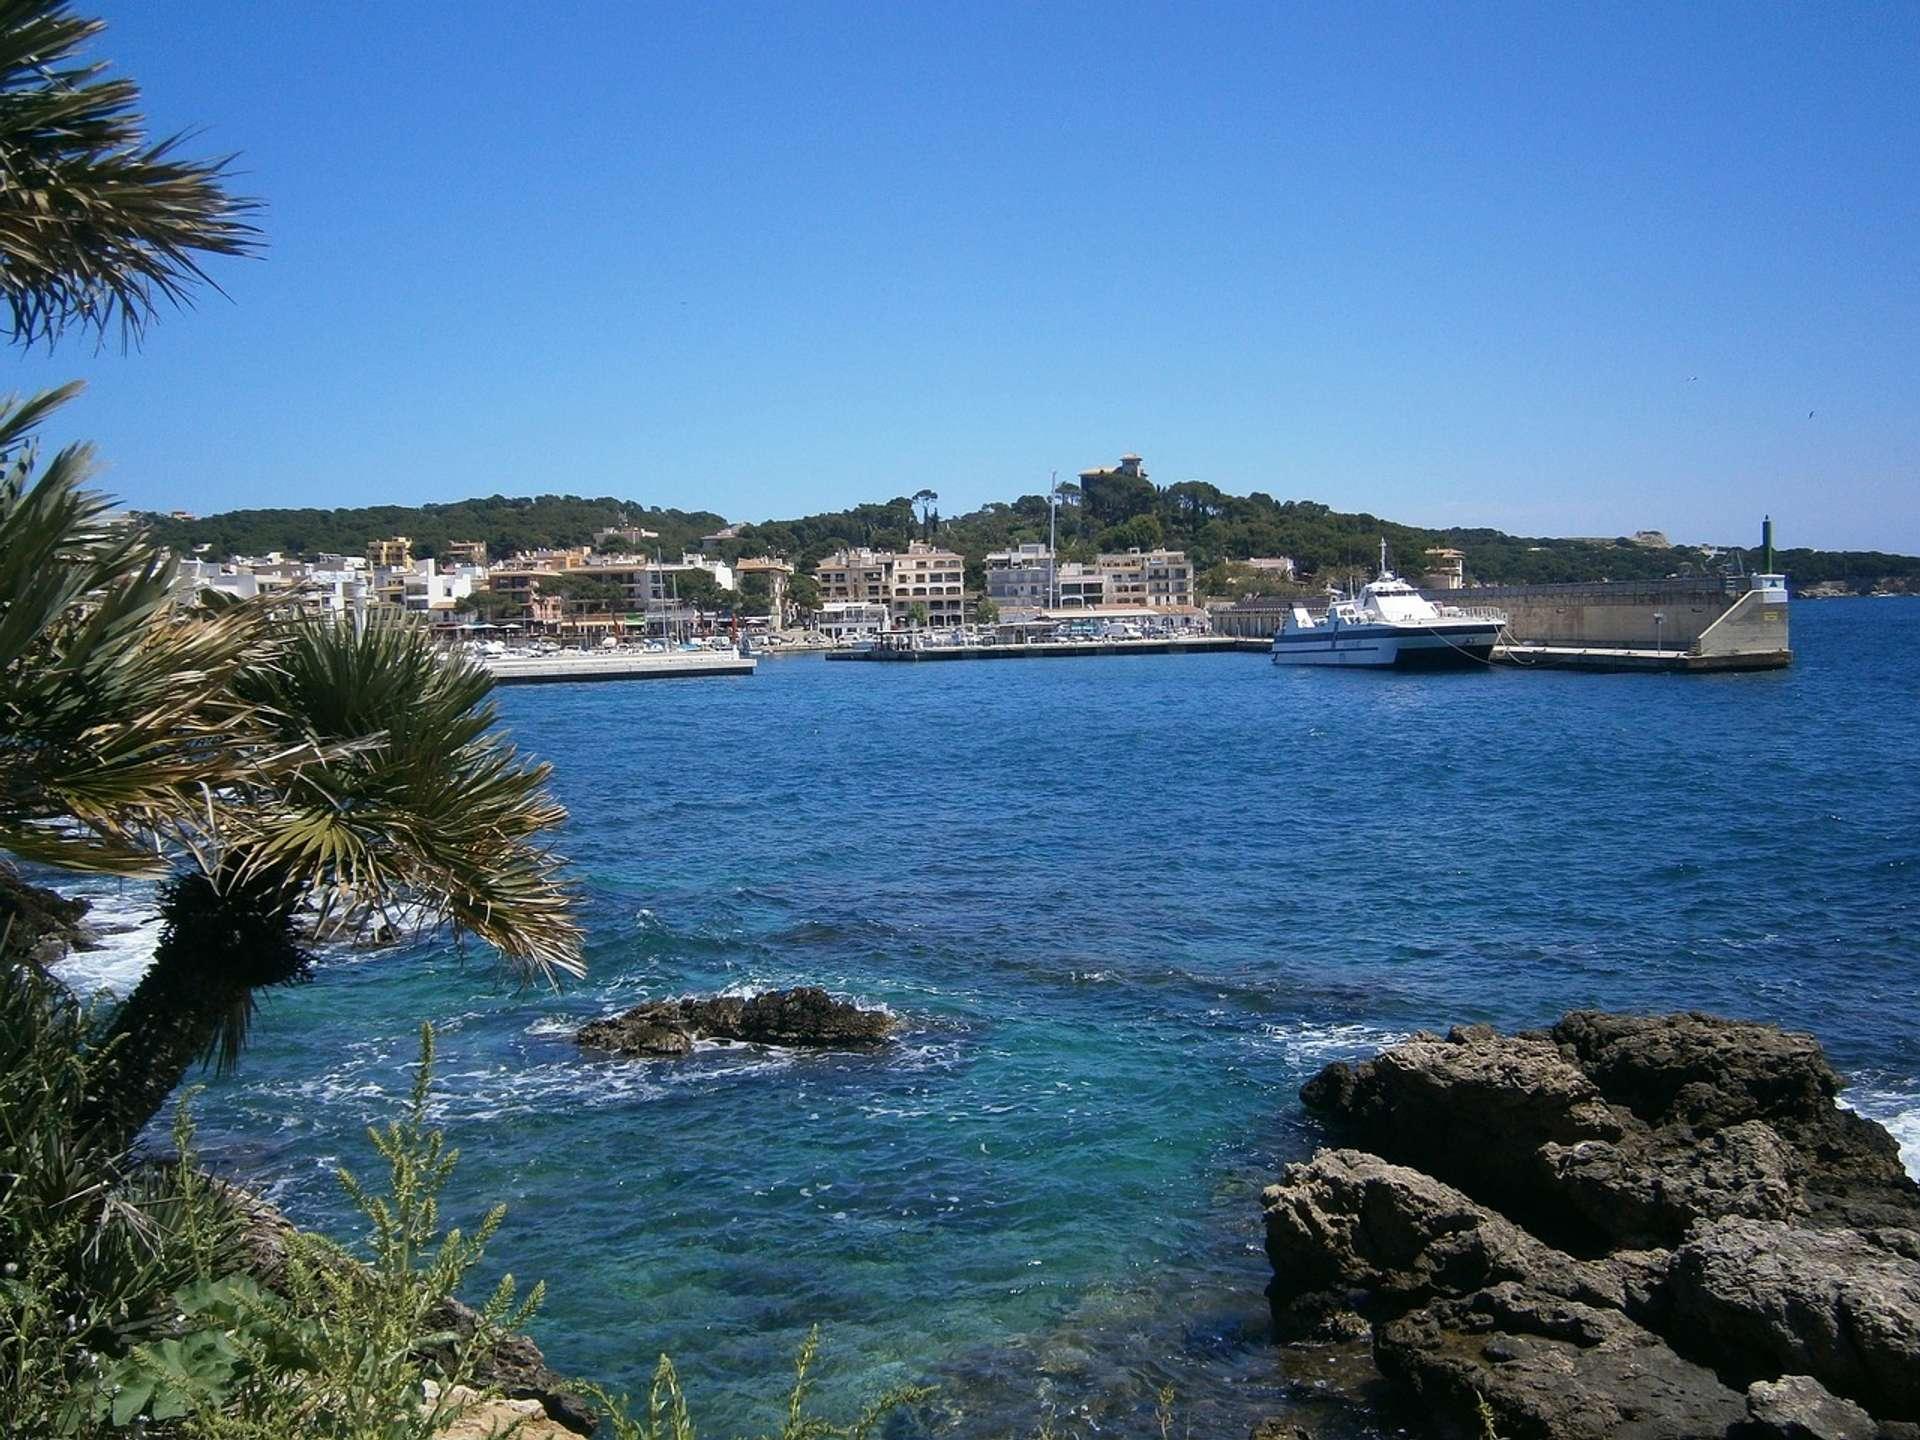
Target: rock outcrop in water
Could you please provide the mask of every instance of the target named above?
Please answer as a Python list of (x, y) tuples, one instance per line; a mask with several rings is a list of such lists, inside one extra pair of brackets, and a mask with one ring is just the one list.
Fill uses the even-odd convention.
[(1323, 1150), (1263, 1194), (1275, 1324), (1285, 1339), (1343, 1335), (1370, 1325), (1375, 1364), (1443, 1430), (1508, 1437), (1920, 1437), (1920, 1188), (1904, 1173), (1895, 1143), (1880, 1127), (1836, 1105), (1840, 1082), (1811, 1037), (1698, 1014), (1639, 1017), (1579, 1011), (1548, 1030), (1504, 1036), (1483, 1025), (1415, 1038), (1359, 1065), (1328, 1065), (1301, 1093), (1351, 1148)]
[(884, 1043), (894, 1028), (893, 1018), (883, 1010), (861, 1008), (813, 986), (764, 992), (751, 997), (718, 996), (649, 1003), (618, 1016), (589, 1023), (577, 1033), (580, 1044), (634, 1056), (668, 1058), (688, 1054), (698, 1038), (794, 1047), (864, 1049)]
[(85, 899), (66, 897), (55, 891), (26, 881), (12, 865), (0, 860), (0, 931), (7, 931), (10, 950), (44, 966), (56, 963), (71, 951), (95, 948), (95, 939), (85, 920), (91, 904)]

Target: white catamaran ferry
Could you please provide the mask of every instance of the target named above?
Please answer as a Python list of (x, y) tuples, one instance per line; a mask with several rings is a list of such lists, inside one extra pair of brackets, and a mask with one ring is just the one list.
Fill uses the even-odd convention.
[(1272, 658), (1275, 665), (1330, 665), (1417, 668), (1464, 666), (1488, 661), (1496, 640), (1508, 623), (1504, 612), (1486, 610), (1468, 611), (1432, 602), (1387, 569), (1386, 542), (1382, 539), (1379, 576), (1355, 598), (1334, 597), (1325, 615), (1316, 619), (1303, 604), (1295, 604), (1272, 642)]

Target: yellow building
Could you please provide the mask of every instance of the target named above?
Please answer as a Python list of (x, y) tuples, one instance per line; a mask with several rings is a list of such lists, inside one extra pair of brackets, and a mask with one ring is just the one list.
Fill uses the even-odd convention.
[(896, 628), (908, 625), (914, 605), (922, 606), (929, 626), (944, 627), (961, 625), (964, 612), (964, 559), (959, 554), (922, 541), (913, 541), (904, 553), (863, 548), (847, 548), (822, 560), (815, 569), (824, 602), (866, 601), (886, 604)]
[(370, 540), (367, 545), (366, 554), (369, 565), (375, 568), (406, 569), (412, 564), (411, 539), (405, 536), (398, 536), (385, 539)]

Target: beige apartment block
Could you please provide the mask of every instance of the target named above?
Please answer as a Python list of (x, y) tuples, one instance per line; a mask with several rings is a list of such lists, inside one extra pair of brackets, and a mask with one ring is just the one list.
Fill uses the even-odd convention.
[(848, 548), (823, 559), (815, 569), (824, 602), (879, 602), (887, 605), (896, 628), (907, 625), (913, 605), (923, 606), (929, 626), (958, 626), (962, 621), (964, 610), (964, 560), (959, 554), (922, 541), (913, 541), (903, 553), (862, 547)]
[(1184, 551), (1157, 548), (1099, 555), (1096, 567), (1106, 582), (1104, 603), (1116, 606), (1138, 606), (1156, 609), (1184, 608), (1193, 604), (1193, 569)]
[(366, 555), (369, 565), (377, 569), (383, 568), (404, 570), (412, 565), (411, 540), (406, 535), (368, 541)]

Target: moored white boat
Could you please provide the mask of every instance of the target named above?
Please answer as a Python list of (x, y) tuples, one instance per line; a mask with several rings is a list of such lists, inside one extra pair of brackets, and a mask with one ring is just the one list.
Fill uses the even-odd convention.
[(1469, 611), (1432, 602), (1386, 568), (1386, 544), (1382, 540), (1379, 576), (1354, 598), (1335, 597), (1324, 616), (1314, 617), (1303, 604), (1295, 604), (1271, 642), (1273, 664), (1421, 668), (1448, 668), (1487, 662), (1508, 618), (1501, 611)]

